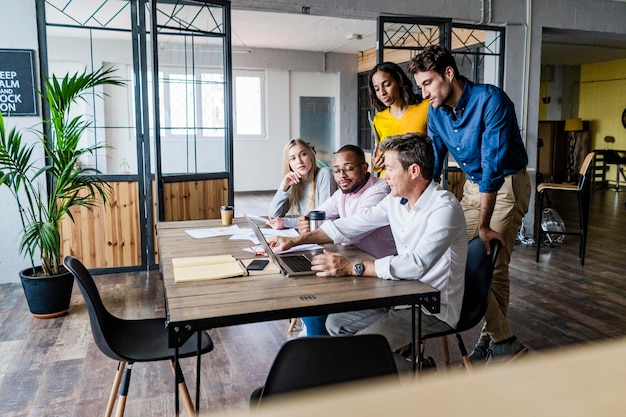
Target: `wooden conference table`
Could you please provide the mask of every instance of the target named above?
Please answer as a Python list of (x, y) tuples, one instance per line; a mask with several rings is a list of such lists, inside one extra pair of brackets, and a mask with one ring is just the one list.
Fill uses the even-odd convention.
[[(229, 254), (238, 259), (251, 259), (255, 254), (242, 250), (252, 244), (248, 240), (231, 240), (229, 235), (199, 239), (193, 238), (186, 233), (188, 229), (220, 227), (220, 220), (201, 220), (196, 221), (160, 222), (157, 226), (160, 266), (164, 285), (167, 319), (167, 329), (170, 346), (177, 348), (197, 331), (234, 325), (298, 317), (408, 304), (417, 310), (417, 341), (421, 337), (420, 320), (422, 306), (432, 313), (439, 312), (440, 295), (438, 291), (416, 280), (402, 280), (394, 281), (368, 277), (363, 278), (347, 277), (321, 277), (311, 276), (288, 278), (280, 273), (180, 283), (175, 283), (172, 262), (173, 258)], [(327, 245), (328, 249), (340, 252), (346, 256), (367, 259), (372, 258), (354, 247)], [(196, 407), (199, 403), (200, 359), (198, 354), (197, 374)], [(243, 228), (248, 228), (245, 219), (236, 219), (232, 222)], [(176, 409), (178, 412), (178, 393), (176, 389)]]

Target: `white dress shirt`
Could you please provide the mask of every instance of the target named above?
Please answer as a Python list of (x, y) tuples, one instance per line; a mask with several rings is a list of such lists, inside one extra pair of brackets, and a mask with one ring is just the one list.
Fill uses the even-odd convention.
[(385, 279), (417, 279), (440, 291), (441, 303), (440, 313), (434, 315), (454, 328), (457, 324), (460, 314), (464, 289), (464, 277), (468, 246), (465, 219), (459, 202), (450, 192), (443, 190), (435, 183), (431, 183), (410, 210), (407, 204), (402, 204), (403, 199), (389, 195), (375, 206), (354, 216), (324, 223), (321, 228), (336, 244), (345, 243), (364, 233), (389, 224), (395, 241), (398, 255), (384, 257), (375, 261), (376, 276)]

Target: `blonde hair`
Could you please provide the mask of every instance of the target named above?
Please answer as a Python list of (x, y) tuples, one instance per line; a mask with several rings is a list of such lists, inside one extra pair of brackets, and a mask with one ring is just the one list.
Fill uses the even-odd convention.
[[(292, 171), (289, 162), (289, 151), (295, 146), (299, 145), (303, 147), (310, 158), (312, 165), (308, 180), (311, 184), (309, 188), (309, 196), (308, 194), (309, 207), (315, 207), (316, 185), (316, 177), (319, 170), (316, 159), (315, 152), (311, 145), (303, 139), (296, 138), (289, 141), (284, 148), (283, 157), (283, 175), (285, 175), (291, 171)], [(290, 208), (287, 214), (296, 215), (303, 215), (302, 209), (299, 203), (302, 196), (302, 183), (292, 185), (291, 193), (289, 197), (289, 202)]]

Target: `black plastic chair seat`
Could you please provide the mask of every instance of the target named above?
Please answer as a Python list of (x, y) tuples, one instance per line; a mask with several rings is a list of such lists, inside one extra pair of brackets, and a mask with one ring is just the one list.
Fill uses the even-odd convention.
[[(118, 408), (116, 416), (123, 416), (133, 364), (139, 362), (149, 362), (167, 360), (171, 362), (175, 376), (177, 389), (183, 397), (183, 401), (189, 415), (197, 415), (185, 383), (183, 374), (178, 362), (175, 349), (168, 346), (168, 339), (165, 323), (165, 318), (155, 318), (128, 320), (119, 318), (111, 314), (104, 305), (92, 276), (82, 263), (76, 257), (68, 256), (64, 260), (64, 265), (73, 275), (85, 300), (90, 319), (93, 337), (99, 349), (107, 356), (118, 361), (118, 368), (104, 417), (110, 417), (116, 402), (116, 392), (119, 387), (119, 393), (117, 397)], [(178, 349), (178, 358), (190, 357), (198, 354), (198, 338), (192, 336)], [(199, 354), (207, 353), (213, 350), (213, 343), (207, 332), (201, 331)], [(175, 409), (178, 411), (178, 401)]]
[(622, 152), (614, 150), (606, 150), (604, 154), (604, 159), (605, 163), (609, 164), (613, 164), (617, 165), (626, 164), (626, 157), (623, 151)]
[[(109, 356), (114, 359), (129, 362), (145, 362), (174, 359), (174, 348), (168, 347), (164, 318), (143, 319), (135, 320), (125, 320), (114, 317), (110, 327), (114, 329), (113, 334), (106, 335), (111, 349)], [(179, 349), (178, 358), (197, 356), (197, 337), (193, 336)], [(207, 353), (213, 350), (213, 343), (207, 332), (201, 332), (201, 346), (200, 353)]]
[(448, 331), (426, 334), (422, 338), (429, 338), (463, 332), (472, 328), (478, 324), (483, 317), (488, 305), (489, 301), (493, 271), (498, 254), (502, 244), (496, 240), (491, 240), (491, 255), (487, 255), (482, 241), (478, 236), (471, 240), (469, 244), (465, 275), (465, 285), (461, 311), (459, 320), (455, 329)]
[[(69, 256), (64, 259), (64, 266), (72, 272), (86, 301), (92, 325), (92, 332), (97, 345), (104, 354), (115, 360), (129, 362), (145, 362), (163, 360), (174, 360), (175, 350), (168, 347), (168, 340), (165, 325), (165, 318), (157, 318), (130, 320), (123, 319), (113, 316), (106, 308), (103, 303), (91, 274), (77, 258)], [(191, 337), (179, 350), (179, 358), (188, 357), (197, 355), (197, 337)], [(213, 348), (213, 344), (208, 334), (203, 330), (200, 353), (210, 352)]]
[(288, 340), (280, 349), (271, 367), (264, 386), (258, 388), (251, 394), (250, 403), (252, 407), (260, 406), (262, 401), (268, 397), (323, 386), (389, 375), (397, 375), (397, 370), (393, 354), (388, 342), (384, 336), (376, 334), (336, 337), (323, 336), (317, 337), (305, 337)]
[[(465, 275), (465, 285), (460, 317), (456, 327), (446, 331), (430, 333), (422, 335), (422, 340), (451, 335), (456, 335), (458, 346), (467, 370), (472, 367), (460, 333), (471, 329), (481, 321), (488, 307), (491, 290), (492, 276), (495, 265), (501, 246), (501, 242), (497, 240), (490, 241), (491, 255), (487, 255), (483, 242), (479, 237), (475, 237), (469, 243)], [(443, 337), (446, 365), (449, 366), (450, 362), (447, 346), (447, 340)]]

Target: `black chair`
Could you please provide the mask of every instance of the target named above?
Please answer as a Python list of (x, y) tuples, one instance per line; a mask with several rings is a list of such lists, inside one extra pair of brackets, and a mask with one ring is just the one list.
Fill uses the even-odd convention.
[[(490, 296), (493, 271), (501, 246), (501, 242), (497, 240), (491, 240), (491, 255), (487, 255), (483, 242), (478, 236), (469, 241), (468, 255), (466, 263), (465, 280), (465, 287), (459, 321), (456, 328), (446, 331), (422, 335), (422, 341), (441, 336), (443, 345), (446, 366), (450, 367), (450, 359), (447, 341), (447, 335), (455, 334), (466, 370), (470, 373), (472, 365), (460, 333), (469, 330), (478, 324), (486, 312)], [(421, 343), (420, 348), (423, 356), (424, 343)]]
[(575, 235), (580, 236), (579, 257), (581, 266), (584, 264), (588, 226), (589, 211), (591, 192), (591, 167), (595, 154), (591, 151), (585, 158), (580, 168), (578, 181), (577, 184), (542, 183), (537, 186), (538, 213), (541, 217), (544, 207), (544, 197), (548, 198), (548, 193), (559, 192), (562, 194), (575, 194), (578, 201), (579, 223), (579, 229), (563, 230), (544, 230), (541, 219), (535, 222), (536, 261), (539, 262), (540, 251), (543, 241), (543, 237), (548, 235)]
[(251, 407), (259, 406), (267, 397), (327, 385), (387, 375), (397, 375), (397, 370), (392, 351), (384, 336), (372, 334), (338, 337), (321, 336), (317, 337), (304, 337), (288, 340), (280, 349), (271, 367), (264, 386), (257, 388), (252, 394), (250, 400)]
[(609, 150), (605, 150), (605, 155), (604, 160), (606, 164), (616, 165), (616, 185), (612, 188), (616, 191), (621, 191), (620, 178), (620, 174), (626, 182), (626, 175), (622, 166), (624, 164), (626, 164), (626, 157), (623, 151)]
[[(133, 320), (121, 319), (110, 314), (104, 305), (91, 275), (82, 263), (76, 257), (68, 256), (64, 258), (64, 266), (74, 275), (85, 300), (89, 314), (93, 336), (98, 347), (105, 355), (118, 361), (118, 368), (109, 399), (106, 412), (106, 417), (111, 416), (116, 400), (116, 393), (119, 387), (118, 403), (116, 416), (123, 417), (133, 363), (167, 360), (171, 362), (176, 377), (176, 381), (187, 412), (191, 417), (196, 414), (188, 392), (180, 366), (174, 363), (174, 349), (169, 347), (164, 318), (157, 318)], [(179, 350), (179, 358), (195, 356), (197, 352), (197, 338), (192, 336)], [(213, 350), (213, 343), (207, 332), (202, 332), (200, 348), (200, 353), (206, 353)]]

